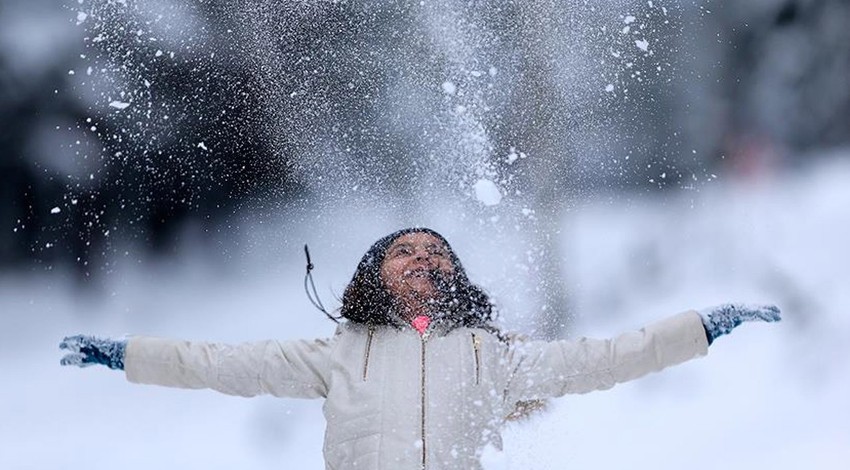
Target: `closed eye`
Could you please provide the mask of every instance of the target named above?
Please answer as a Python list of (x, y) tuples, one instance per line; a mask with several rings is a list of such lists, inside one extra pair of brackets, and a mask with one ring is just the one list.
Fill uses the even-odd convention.
[(395, 247), (392, 251), (391, 255), (395, 257), (400, 256), (405, 256), (409, 255), (413, 253), (413, 248), (408, 245), (403, 244)]
[(432, 256), (446, 257), (446, 252), (442, 249), (438, 247), (428, 247), (427, 250), (428, 254)]

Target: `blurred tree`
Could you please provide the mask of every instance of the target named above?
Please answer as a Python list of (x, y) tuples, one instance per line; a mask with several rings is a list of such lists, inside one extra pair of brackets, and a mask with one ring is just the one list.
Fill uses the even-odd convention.
[(714, 42), (720, 50), (721, 67), (717, 79), (717, 93), (726, 105), (720, 116), (724, 139), (717, 142), (717, 154), (727, 156), (739, 170), (751, 172), (766, 165), (773, 165), (784, 159), (806, 158), (807, 153), (850, 144), (850, 88), (847, 81), (850, 75), (850, 3), (843, 0), (770, 0), (723, 6), (708, 17), (713, 20), (722, 40)]
[[(0, 207), (3, 223), (0, 266), (11, 266), (30, 259), (49, 265), (62, 261), (74, 263), (84, 278), (109, 267), (111, 238), (164, 252), (175, 244), (176, 231), (190, 218), (209, 228), (245, 197), (293, 198), (299, 193), (283, 154), (272, 160), (265, 127), (259, 125), (258, 96), (249, 78), (239, 69), (238, 52), (228, 44), (227, 17), (214, 9), (196, 9), (195, 27), (212, 29), (210, 43), (195, 45), (190, 25), (172, 24), (165, 30), (178, 37), (155, 37), (152, 5), (128, 5), (115, 2), (89, 2), (76, 18), (84, 23), (82, 60), (67, 54), (46, 55), (45, 61), (28, 63), (29, 70), (5, 47), (0, 54), (0, 162), (3, 196)], [(28, 22), (42, 10), (21, 5), (9, 21)], [(170, 42), (180, 45), (173, 56), (159, 49)]]

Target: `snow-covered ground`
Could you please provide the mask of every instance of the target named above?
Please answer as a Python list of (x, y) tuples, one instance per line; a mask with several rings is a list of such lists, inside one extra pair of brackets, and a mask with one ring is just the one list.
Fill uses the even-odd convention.
[[(486, 457), (489, 469), (631, 468), (676, 469), (845, 469), (850, 457), (850, 265), (850, 154), (794, 172), (775, 174), (747, 184), (724, 178), (700, 189), (649, 197), (601, 197), (573, 209), (562, 222), (562, 240), (578, 318), (575, 335), (608, 336), (679, 311), (734, 300), (778, 303), (786, 319), (780, 324), (746, 325), (712, 345), (708, 357), (606, 391), (554, 400), (549, 411), (505, 430), (506, 452)], [(234, 342), (270, 338), (329, 336), (334, 326), (310, 306), (302, 291), (302, 242), (310, 241), (325, 302), (330, 303), (329, 286), (339, 295), (361, 254), (374, 239), (398, 227), (396, 220), (364, 223), (359, 211), (338, 207), (293, 230), (284, 223), (259, 225), (228, 243), (229, 258), (205, 256), (203, 244), (192, 244), (169, 260), (137, 262), (126, 256), (97, 289), (85, 291), (61, 274), (0, 277), (0, 469), (83, 468), (87, 470), (111, 469), (190, 468), (225, 469), (322, 468), (321, 447), (323, 424), (320, 401), (233, 398), (206, 391), (187, 391), (127, 384), (122, 374), (101, 368), (60, 368), (58, 342), (65, 335), (83, 332), (111, 336), (131, 333)], [(436, 210), (418, 219), (444, 233), (456, 247), (471, 275), (499, 300), (507, 323), (514, 323), (525, 297), (510, 280), (512, 257), (503, 255), (524, 245), (501, 232), (494, 242), (485, 237), (493, 225), (450, 223)]]

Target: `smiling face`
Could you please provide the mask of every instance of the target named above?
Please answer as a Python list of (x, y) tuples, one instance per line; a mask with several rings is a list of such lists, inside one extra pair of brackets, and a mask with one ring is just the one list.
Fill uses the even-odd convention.
[(413, 232), (398, 237), (389, 247), (380, 269), (381, 278), (388, 291), (408, 313), (425, 313), (420, 310), (438, 299), (439, 290), (435, 283), (435, 276), (454, 274), (454, 268), (449, 251), (441, 239), (425, 232)]
[(350, 282), (344, 291), (340, 313), (342, 317), (355, 323), (378, 325), (397, 325), (398, 319), (410, 321), (420, 314), (426, 314), (447, 324), (493, 328), (490, 323), (495, 317), (494, 308), (486, 292), (470, 281), (461, 263), (448, 243), (442, 236), (430, 229), (420, 227), (399, 230), (376, 241), (362, 257)]

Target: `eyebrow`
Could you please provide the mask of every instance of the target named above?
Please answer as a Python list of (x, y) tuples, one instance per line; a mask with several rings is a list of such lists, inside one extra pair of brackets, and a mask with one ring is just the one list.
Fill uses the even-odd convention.
[(389, 249), (389, 251), (393, 251), (399, 248), (406, 247), (412, 247), (412, 244), (406, 242), (402, 242), (392, 245)]
[[(412, 248), (413, 244), (409, 242), (401, 242), (391, 246), (388, 251), (395, 251), (395, 250), (403, 247), (408, 248)], [(433, 249), (435, 248), (443, 251), (447, 251), (447, 248), (442, 244), (431, 243), (426, 245), (422, 245), (427, 249)]]

